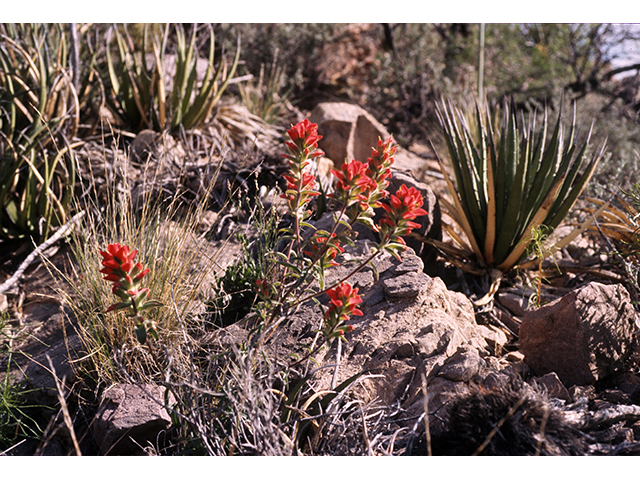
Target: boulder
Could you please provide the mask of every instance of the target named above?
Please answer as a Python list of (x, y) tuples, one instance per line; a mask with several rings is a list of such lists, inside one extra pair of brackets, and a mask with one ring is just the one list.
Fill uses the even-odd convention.
[[(376, 146), (379, 139), (386, 140), (390, 135), (386, 128), (368, 112), (360, 106), (343, 102), (324, 102), (317, 105), (310, 114), (310, 121), (318, 125), (318, 133), (324, 137), (318, 142), (319, 147), (324, 151), (326, 156), (334, 162), (336, 168), (340, 168), (345, 161), (354, 159), (365, 163), (370, 156), (372, 148)], [(403, 149), (397, 148), (394, 165), (396, 169), (408, 171), (417, 170), (423, 167), (424, 160), (417, 155)]]
[(141, 455), (145, 453), (143, 449), (151, 444), (155, 446), (160, 433), (171, 426), (171, 419), (164, 406), (165, 387), (156, 385), (114, 384), (103, 393), (101, 397), (100, 406), (93, 425), (93, 436), (102, 454), (107, 455)]
[(519, 332), (520, 348), (525, 357), (525, 361), (536, 375), (541, 376), (554, 371), (566, 386), (591, 384), (621, 369), (632, 353), (634, 334), (640, 326), (637, 314), (632, 305), (629, 294), (622, 285), (605, 285), (593, 282), (539, 309), (526, 312)]
[(370, 114), (360, 106), (342, 102), (325, 102), (317, 105), (313, 110), (310, 116), (310, 121), (318, 124), (318, 133), (324, 137), (317, 144), (335, 164), (339, 169), (346, 159), (354, 159), (365, 163), (372, 149), (377, 143), (379, 138), (385, 140), (390, 136), (386, 129)]

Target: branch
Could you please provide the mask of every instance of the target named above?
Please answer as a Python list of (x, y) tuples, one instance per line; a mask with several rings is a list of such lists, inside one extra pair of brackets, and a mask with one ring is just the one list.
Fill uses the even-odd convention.
[(605, 81), (610, 79), (614, 76), (620, 73), (633, 70), (640, 70), (640, 63), (634, 63), (636, 64), (626, 65), (628, 66), (619, 67), (610, 71), (603, 75), (602, 79)]
[(62, 237), (66, 235), (69, 231), (81, 218), (85, 213), (85, 211), (81, 211), (75, 215), (64, 225), (55, 232), (49, 239), (38, 246), (34, 251), (30, 253), (13, 275), (0, 286), (0, 294), (10, 289), (13, 285), (19, 281), (24, 272), (35, 259), (39, 255)]
[(617, 405), (615, 406), (594, 412), (587, 411), (585, 412), (564, 412), (565, 419), (567, 423), (580, 430), (587, 430), (602, 426), (608, 426), (623, 421), (630, 421), (635, 422), (640, 420), (640, 406), (634, 405)]

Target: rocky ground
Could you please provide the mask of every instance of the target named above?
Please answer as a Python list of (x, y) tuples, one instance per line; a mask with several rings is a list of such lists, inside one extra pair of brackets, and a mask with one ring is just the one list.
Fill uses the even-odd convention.
[[(351, 398), (370, 407), (370, 425), (378, 414), (378, 437), (361, 430), (358, 439), (338, 445), (333, 454), (389, 454), (615, 455), (640, 453), (640, 374), (638, 369), (640, 320), (626, 287), (612, 275), (604, 278), (585, 273), (559, 276), (546, 291), (546, 304), (538, 309), (527, 305), (527, 294), (516, 279), (507, 279), (492, 303), (483, 307), (473, 306), (483, 288), (476, 280), (455, 270), (426, 245), (411, 239), (401, 262), (384, 255), (376, 260), (377, 282), (372, 268), (364, 269), (352, 279), (364, 297), (363, 316), (353, 320), (354, 329), (341, 347), (338, 376), (332, 368), (319, 369), (312, 379), (317, 392), (331, 390), (356, 374), (362, 374), (349, 390)], [(10, 347), (16, 352), (10, 374), (15, 382), (23, 382), (33, 403), (47, 407), (37, 412), (46, 429), (42, 439), (23, 442), (11, 451), (15, 454), (65, 454), (79, 450), (84, 454), (148, 454), (147, 443), (169, 428), (171, 419), (161, 405), (163, 392), (154, 386), (116, 385), (101, 393), (82, 383), (73, 362), (82, 354), (81, 344), (47, 267), (38, 259), (0, 297), (21, 335)], [(324, 138), (320, 146), (335, 165), (342, 158), (365, 160), (379, 136), (386, 138), (385, 128), (363, 109), (347, 104), (322, 104), (310, 114)], [(429, 214), (423, 221), (421, 235), (442, 239), (439, 197), (445, 193), (445, 184), (427, 148), (417, 146), (397, 152), (395, 179), (410, 183), (422, 191)], [(320, 314), (311, 302), (301, 305), (266, 346), (276, 356), (298, 355), (311, 340), (308, 332), (318, 327)], [(591, 240), (585, 238), (563, 253), (577, 267), (593, 261), (595, 254)], [(232, 348), (249, 335), (245, 324), (237, 322), (211, 341), (223, 348)], [(72, 266), (68, 247), (61, 240), (43, 254), (63, 272)], [(0, 282), (8, 279), (25, 256), (19, 248), (2, 254)], [(353, 247), (344, 253), (345, 260), (363, 258), (368, 249), (365, 230)], [(316, 358), (320, 364), (331, 365), (337, 357), (336, 345)], [(235, 247), (219, 265), (221, 270), (236, 259), (240, 249)], [(278, 167), (274, 165), (270, 175), (277, 177)], [(0, 375), (4, 375), (6, 364), (0, 364)]]

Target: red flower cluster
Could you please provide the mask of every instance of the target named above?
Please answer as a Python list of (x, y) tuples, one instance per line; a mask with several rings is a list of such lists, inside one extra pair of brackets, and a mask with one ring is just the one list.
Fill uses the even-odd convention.
[(420, 225), (412, 221), (419, 216), (428, 214), (425, 210), (421, 208), (423, 204), (423, 200), (419, 191), (415, 187), (408, 188), (403, 183), (395, 194), (390, 196), (390, 205), (383, 204), (382, 206), (386, 213), (386, 217), (380, 221), (381, 227), (381, 236), (382, 242), (392, 246), (405, 245), (405, 242), (402, 236), (409, 234), (413, 228), (419, 228)]
[(315, 151), (318, 147), (317, 142), (323, 137), (317, 134), (317, 124), (312, 124), (308, 119), (300, 122), (286, 132), (292, 141), (285, 142), (292, 155), (283, 155), (284, 157), (295, 161), (298, 156), (311, 157), (320, 156), (324, 153), (319, 150)]
[(358, 304), (362, 303), (362, 299), (358, 294), (358, 288), (353, 288), (351, 284), (347, 282), (342, 282), (337, 286), (326, 291), (330, 299), (330, 305), (326, 312), (324, 317), (325, 327), (325, 336), (328, 342), (333, 338), (338, 337), (343, 338), (344, 334), (353, 330), (352, 325), (343, 325), (342, 323), (348, 320), (351, 315), (363, 315), (363, 312), (357, 308)]
[(329, 232), (318, 231), (310, 240), (311, 249), (303, 252), (310, 258), (315, 259), (322, 255), (318, 262), (321, 269), (339, 265), (334, 260), (338, 253), (344, 252), (343, 248), (338, 245), (337, 236), (334, 232), (329, 236)]
[(394, 162), (394, 156), (396, 152), (396, 147), (392, 145), (392, 137), (390, 137), (384, 142), (380, 139), (378, 140), (377, 147), (372, 149), (372, 154), (368, 161), (368, 166), (367, 175), (371, 177), (382, 189), (385, 189), (388, 184), (388, 178), (392, 177), (391, 168)]
[(103, 259), (102, 264), (104, 268), (99, 272), (104, 274), (104, 280), (113, 282), (113, 293), (117, 295), (117, 291), (121, 289), (126, 291), (132, 288), (146, 275), (150, 272), (149, 268), (144, 269), (143, 265), (139, 262), (134, 265), (133, 262), (138, 252), (137, 250), (131, 251), (129, 247), (125, 245), (123, 246), (118, 243), (107, 245), (107, 252), (99, 251)]
[(145, 343), (148, 333), (157, 338), (154, 322), (146, 319), (139, 314), (140, 311), (156, 306), (160, 306), (160, 302), (146, 300), (150, 290), (146, 288), (139, 288), (140, 281), (150, 272), (150, 268), (146, 268), (139, 262), (134, 264), (134, 260), (138, 252), (137, 250), (132, 251), (128, 246), (116, 243), (107, 245), (107, 250), (99, 252), (103, 259), (102, 263), (103, 267), (99, 272), (105, 275), (103, 279), (113, 283), (112, 293), (122, 300), (108, 307), (107, 312), (125, 309), (129, 311), (129, 316), (136, 319), (135, 333), (141, 343)]
[(288, 202), (289, 211), (303, 220), (307, 213), (303, 207), (315, 196), (320, 194), (315, 191), (316, 185), (315, 176), (305, 171), (311, 158), (323, 155), (323, 152), (317, 149), (317, 142), (323, 137), (317, 134), (317, 124), (313, 124), (306, 118), (287, 131), (290, 141), (285, 141), (290, 153), (281, 155), (289, 160), (290, 175), (284, 175), (287, 182), (287, 191), (280, 196)]
[(375, 190), (378, 185), (372, 178), (368, 176), (367, 164), (354, 160), (345, 162), (342, 166), (340, 170), (331, 170), (331, 173), (336, 177), (337, 181), (335, 188), (335, 193), (331, 195), (335, 199), (348, 206), (355, 201), (368, 205), (368, 193)]

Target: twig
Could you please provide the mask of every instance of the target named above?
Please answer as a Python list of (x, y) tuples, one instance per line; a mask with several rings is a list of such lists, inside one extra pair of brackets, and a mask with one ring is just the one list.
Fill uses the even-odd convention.
[(340, 364), (341, 356), (341, 339), (339, 336), (337, 339), (336, 361), (336, 365), (333, 374), (331, 384), (331, 390), (335, 390), (338, 378), (338, 373)]
[(70, 417), (62, 387), (56, 373), (51, 359), (47, 353), (46, 357), (50, 366), (52, 374), (54, 378), (59, 400), (61, 407), (65, 424), (69, 432), (77, 456), (82, 456), (80, 448), (76, 437), (75, 432), (72, 421)]
[(81, 211), (75, 215), (64, 225), (57, 230), (48, 240), (37, 246), (35, 250), (28, 255), (14, 274), (0, 286), (0, 294), (10, 289), (20, 279), (24, 272), (33, 261), (38, 256), (62, 237), (66, 235), (69, 231), (80, 219), (85, 213), (85, 211)]
[(7, 449), (1, 452), (0, 451), (0, 456), (4, 456), (10, 451), (14, 449), (23, 443), (26, 442), (26, 439), (24, 439), (22, 440), (14, 445), (13, 445)]
[(429, 414), (427, 384), (427, 379), (424, 372), (421, 371), (422, 385), (422, 391), (424, 398), (424, 409), (425, 415), (424, 419), (425, 427), (425, 432), (427, 447), (427, 456), (432, 456), (431, 436), (430, 431)]
[(587, 430), (603, 426), (608, 426), (622, 421), (633, 422), (640, 420), (640, 406), (634, 405), (619, 405), (594, 412), (587, 411), (585, 412), (564, 412), (565, 421), (572, 426), (580, 430)]

